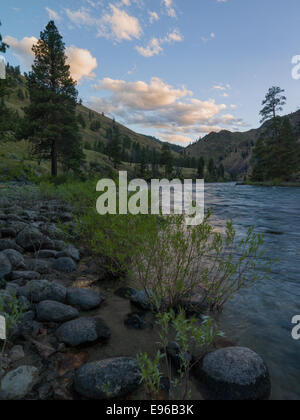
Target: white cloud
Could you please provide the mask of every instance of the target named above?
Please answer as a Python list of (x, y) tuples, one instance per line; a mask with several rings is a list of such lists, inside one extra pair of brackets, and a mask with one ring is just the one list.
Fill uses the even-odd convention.
[(48, 15), (51, 20), (55, 20), (57, 21), (61, 20), (61, 16), (57, 12), (53, 10), (48, 7), (45, 7), (46, 12), (47, 10)]
[(177, 143), (186, 144), (204, 134), (214, 131), (219, 131), (227, 127), (231, 127), (244, 123), (232, 115), (223, 113), (228, 107), (224, 104), (217, 104), (213, 99), (201, 100), (193, 97), (193, 92), (189, 91), (186, 87), (176, 88), (166, 83), (162, 80), (154, 77), (149, 83), (143, 81), (131, 82), (106, 78), (98, 82), (94, 87), (96, 91), (101, 91), (101, 97), (92, 97), (88, 105), (98, 111), (118, 117), (127, 125), (136, 125), (146, 128), (157, 128), (157, 136), (163, 140), (172, 141)]
[(149, 84), (143, 81), (131, 82), (126, 82), (123, 80), (117, 80), (106, 78), (93, 87), (97, 90), (104, 90), (112, 92), (114, 96), (110, 99), (116, 104), (119, 103), (135, 110), (154, 110), (174, 103), (179, 99), (194, 94), (184, 87), (179, 89), (175, 89), (171, 86), (165, 83), (159, 78), (153, 77)]
[[(83, 49), (78, 48), (74, 46), (69, 46), (71, 47), (66, 48), (66, 53), (70, 67), (70, 71), (72, 76), (75, 80), (80, 81), (84, 78), (91, 78), (95, 77), (93, 70), (98, 66), (97, 59), (93, 57), (89, 50)], [(38, 42), (37, 38), (33, 37), (26, 37), (21, 40), (19, 40), (10, 36), (6, 36), (4, 40), (11, 48), (12, 51), (15, 55), (27, 69), (30, 69), (33, 63), (34, 59), (34, 54), (32, 50), (33, 45)]]
[(152, 25), (155, 21), (158, 21), (159, 20), (159, 16), (157, 12), (151, 11), (148, 12), (149, 16), (149, 21)]
[(173, 3), (173, 0), (163, 0), (164, 5), (166, 9), (166, 11), (169, 17), (176, 18), (177, 16)]
[(82, 25), (90, 26), (95, 25), (100, 21), (91, 16), (89, 10), (83, 7), (82, 8), (74, 11), (72, 11), (69, 9), (65, 9), (65, 11), (68, 17), (71, 21), (73, 23), (77, 25), (78, 26), (84, 26)]
[(25, 37), (20, 41), (17, 39), (10, 36), (6, 36), (3, 41), (8, 44), (14, 54), (21, 62), (26, 68), (30, 68), (33, 62), (34, 56), (34, 54), (32, 50), (33, 45), (38, 42), (37, 38), (33, 37)]
[(182, 35), (179, 30), (175, 29), (166, 36), (166, 37), (158, 39), (159, 38), (152, 38), (151, 40), (146, 47), (137, 46), (136, 49), (139, 53), (141, 55), (148, 58), (153, 56), (158, 55), (163, 52), (163, 44), (168, 43), (182, 42), (184, 39)]
[(95, 78), (96, 75), (92, 71), (98, 67), (97, 59), (93, 56), (89, 50), (85, 49), (78, 48), (74, 46), (71, 46), (66, 49), (66, 54), (68, 58), (68, 63), (70, 66), (70, 71), (72, 76), (76, 81), (80, 82), (84, 78)]
[(118, 42), (125, 40), (139, 39), (142, 33), (142, 29), (140, 25), (139, 20), (135, 17), (130, 15), (124, 11), (111, 4), (110, 7), (111, 11), (105, 14), (104, 15), (101, 20), (100, 27), (98, 32), (98, 36), (104, 36), (108, 38), (111, 38)]

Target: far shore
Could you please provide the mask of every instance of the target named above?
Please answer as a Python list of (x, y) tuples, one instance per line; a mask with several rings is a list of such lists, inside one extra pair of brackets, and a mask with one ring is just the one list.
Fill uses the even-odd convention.
[(300, 187), (300, 182), (289, 182), (275, 183), (271, 181), (267, 181), (269, 182), (237, 182), (236, 185), (241, 186), (254, 186), (273, 187)]

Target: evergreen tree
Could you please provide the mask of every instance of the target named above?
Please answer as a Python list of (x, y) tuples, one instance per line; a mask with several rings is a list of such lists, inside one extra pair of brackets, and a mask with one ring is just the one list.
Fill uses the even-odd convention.
[(51, 170), (52, 176), (57, 176), (59, 160), (62, 164), (64, 169), (78, 170), (84, 159), (81, 140), (78, 128), (76, 115), (77, 91), (75, 87), (76, 83), (71, 77), (70, 68), (66, 63), (65, 46), (54, 21), (50, 21), (43, 32), (41, 32), (39, 41), (32, 49), (36, 57), (30, 73), (26, 75), (31, 103), (25, 111), (25, 124), (24, 128), (26, 136), (33, 144), (34, 152), (40, 158), (51, 159)]
[(119, 127), (115, 125), (113, 127), (112, 134), (112, 138), (110, 148), (111, 157), (114, 163), (115, 169), (121, 162), (121, 147), (120, 134)]
[(142, 179), (145, 175), (146, 171), (146, 151), (144, 147), (141, 152), (140, 170), (140, 172)]
[(199, 179), (204, 179), (205, 162), (204, 158), (202, 157), (201, 156), (198, 162), (198, 175)]
[(213, 158), (212, 157), (209, 161), (208, 169), (209, 177), (210, 181), (212, 182), (216, 181), (217, 176), (216, 175), (216, 170), (215, 163)]
[[(9, 46), (2, 41), (2, 37), (0, 32), (0, 52), (5, 53), (7, 48), (9, 48)], [(1, 20), (0, 22), (0, 28), (1, 26)]]
[[(14, 119), (15, 121), (14, 115), (7, 107), (5, 104), (4, 99), (5, 96), (9, 95), (9, 89), (12, 85), (12, 79), (6, 75), (6, 79), (0, 79), (0, 133), (10, 130), (15, 128)], [(9, 46), (2, 41), (2, 37), (0, 33), (0, 52), (5, 53)], [(5, 63), (0, 63), (2, 65)], [(0, 24), (1, 27), (1, 21)], [(7, 72), (7, 67), (6, 70)]]
[(166, 179), (172, 173), (173, 169), (173, 157), (170, 148), (168, 144), (164, 143), (163, 148), (162, 146), (161, 164), (165, 166), (165, 173)]
[(223, 181), (225, 177), (225, 169), (223, 164), (221, 163), (218, 168), (217, 175), (218, 180)]
[(283, 107), (286, 103), (286, 98), (283, 94), (284, 90), (279, 87), (271, 87), (263, 100), (262, 105), (265, 107), (260, 111), (261, 119), (261, 123), (262, 123), (268, 120), (272, 120), (272, 128), (274, 141), (276, 148), (276, 158), (279, 170), (281, 163), (280, 148), (279, 139), (278, 124), (279, 126), (278, 112), (282, 111)]
[(288, 117), (282, 119), (279, 132), (280, 155), (281, 157), (281, 172), (280, 177), (287, 180), (300, 169), (300, 147), (290, 121)]

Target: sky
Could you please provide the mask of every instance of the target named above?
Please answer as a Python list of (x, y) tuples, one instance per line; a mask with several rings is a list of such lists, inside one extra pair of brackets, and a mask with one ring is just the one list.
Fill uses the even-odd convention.
[(64, 40), (72, 77), (78, 81), (79, 96), (86, 105), (115, 119), (138, 132), (155, 136), (162, 140), (185, 146), (212, 131), (228, 130), (235, 131), (245, 131), (259, 126), (259, 113), (262, 101), (268, 89), (274, 85), (285, 89), (287, 98), (284, 113), (294, 112), (299, 108), (300, 78), (300, 68), (296, 66), (300, 58), (300, 0), (63, 0), (12, 0), (1, 4), (1, 33), (5, 41), (10, 46), (5, 59), (13, 65), (20, 65), (22, 71), (29, 71), (33, 58), (31, 48), (50, 19), (54, 20)]

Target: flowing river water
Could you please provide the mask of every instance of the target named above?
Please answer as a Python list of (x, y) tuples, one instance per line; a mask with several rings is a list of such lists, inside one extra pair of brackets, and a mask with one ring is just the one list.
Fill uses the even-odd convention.
[(257, 232), (264, 233), (265, 237), (264, 249), (267, 256), (281, 259), (274, 267), (268, 278), (258, 282), (250, 288), (239, 292), (226, 306), (223, 312), (218, 319), (220, 329), (224, 331), (227, 337), (234, 340), (238, 345), (249, 347), (260, 354), (268, 365), (272, 379), (272, 399), (289, 400), (300, 400), (300, 342), (293, 339), (291, 334), (293, 327), (291, 320), (296, 315), (300, 315), (300, 188), (295, 188), (240, 186), (233, 184), (206, 184), (205, 189), (205, 208), (213, 208), (214, 224), (222, 228), (226, 220), (232, 219), (239, 236), (245, 234), (250, 226), (255, 226)]

